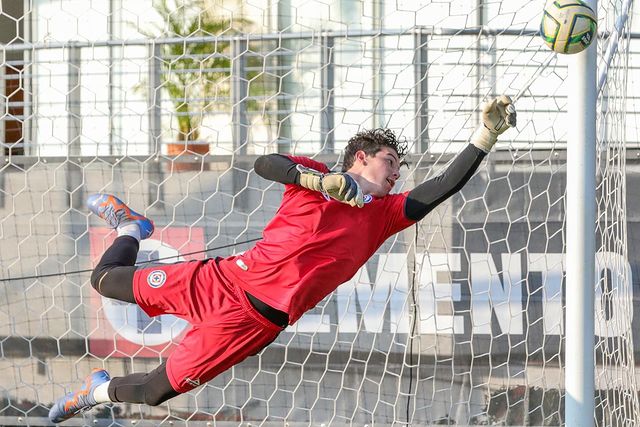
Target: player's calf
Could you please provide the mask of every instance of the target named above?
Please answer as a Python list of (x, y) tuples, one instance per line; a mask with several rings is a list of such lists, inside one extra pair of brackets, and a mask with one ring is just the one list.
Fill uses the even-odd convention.
[(133, 236), (119, 236), (105, 252), (97, 265), (92, 272), (90, 282), (93, 288), (100, 294), (106, 297), (116, 299), (122, 301), (134, 303), (133, 280), (136, 269), (135, 265), (139, 248), (139, 243)]

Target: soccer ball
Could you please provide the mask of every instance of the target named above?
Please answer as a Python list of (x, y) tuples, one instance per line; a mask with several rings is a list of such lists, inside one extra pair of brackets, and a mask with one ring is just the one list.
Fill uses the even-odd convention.
[(564, 54), (572, 54), (580, 52), (587, 48), (596, 36), (597, 26), (596, 16), (593, 10), (586, 4), (579, 0), (548, 0), (544, 8), (543, 16), (540, 27), (540, 33), (544, 41), (553, 51)]

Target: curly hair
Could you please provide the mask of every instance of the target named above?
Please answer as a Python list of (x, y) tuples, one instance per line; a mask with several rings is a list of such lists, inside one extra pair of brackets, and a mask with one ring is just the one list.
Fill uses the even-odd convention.
[(375, 129), (360, 131), (349, 140), (344, 152), (344, 159), (342, 169), (344, 173), (353, 166), (355, 159), (355, 152), (362, 150), (369, 156), (373, 156), (384, 147), (388, 147), (393, 149), (397, 153), (399, 158), (405, 157), (408, 145), (405, 139), (399, 140), (393, 131), (389, 129), (377, 128)]

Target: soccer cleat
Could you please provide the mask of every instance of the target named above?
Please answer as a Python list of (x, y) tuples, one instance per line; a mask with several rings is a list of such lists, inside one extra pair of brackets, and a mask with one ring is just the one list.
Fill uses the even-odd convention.
[(93, 395), (96, 388), (100, 385), (110, 380), (110, 377), (106, 370), (96, 368), (92, 372), (85, 380), (80, 390), (76, 392), (69, 393), (55, 402), (49, 412), (49, 418), (52, 423), (59, 423), (68, 419), (81, 412), (87, 411), (98, 404)]
[(151, 236), (154, 230), (154, 225), (153, 221), (139, 214), (132, 210), (125, 204), (115, 196), (107, 194), (92, 194), (87, 199), (87, 205), (90, 211), (106, 221), (111, 228), (115, 228), (128, 223), (136, 223), (140, 229), (141, 239), (145, 239)]

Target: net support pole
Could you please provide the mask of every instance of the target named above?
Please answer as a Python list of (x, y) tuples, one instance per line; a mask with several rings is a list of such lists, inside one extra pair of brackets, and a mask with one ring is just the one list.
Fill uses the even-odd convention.
[[(583, 52), (569, 56), (568, 89), (568, 107), (566, 221), (566, 301), (565, 394), (565, 422), (567, 427), (585, 427), (594, 425), (594, 391), (594, 318), (596, 190), (596, 113), (597, 85), (596, 67), (597, 39)], [(597, 10), (597, 0), (585, 1), (593, 10)]]

